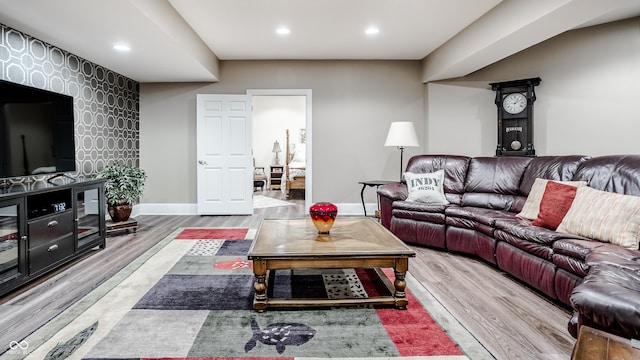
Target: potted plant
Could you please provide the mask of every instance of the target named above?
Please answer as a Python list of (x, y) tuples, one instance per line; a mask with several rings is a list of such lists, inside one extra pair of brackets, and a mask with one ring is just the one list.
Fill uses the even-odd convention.
[(113, 164), (100, 169), (97, 177), (105, 179), (105, 197), (109, 214), (114, 222), (127, 221), (132, 211), (132, 205), (142, 194), (147, 176), (145, 171), (135, 166), (115, 164)]

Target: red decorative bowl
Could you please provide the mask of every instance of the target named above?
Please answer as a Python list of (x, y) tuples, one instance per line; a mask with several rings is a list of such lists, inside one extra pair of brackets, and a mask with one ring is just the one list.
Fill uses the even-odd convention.
[(329, 202), (319, 202), (312, 205), (309, 210), (311, 219), (319, 234), (329, 234), (329, 231), (332, 227), (337, 216), (338, 211), (336, 206)]

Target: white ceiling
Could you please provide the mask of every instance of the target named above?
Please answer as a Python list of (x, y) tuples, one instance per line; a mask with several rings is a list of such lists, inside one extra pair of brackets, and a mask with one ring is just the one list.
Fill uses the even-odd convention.
[[(291, 0), (0, 0), (0, 23), (12, 27), (140, 82), (218, 81), (218, 60), (360, 60), (365, 59), (392, 60), (422, 60), (427, 56), (425, 80), (462, 76), (567, 30), (640, 15), (640, 1), (634, 0)], [(111, 46), (120, 41), (132, 47), (129, 53), (115, 52)], [(274, 32), (279, 26), (288, 26), (292, 32), (284, 37)], [(372, 37), (363, 31), (370, 26), (377, 26), (381, 31)]]

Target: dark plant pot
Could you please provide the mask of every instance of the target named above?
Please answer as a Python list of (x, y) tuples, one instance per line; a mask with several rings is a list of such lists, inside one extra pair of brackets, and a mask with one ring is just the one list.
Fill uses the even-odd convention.
[(124, 204), (109, 205), (108, 210), (109, 214), (111, 218), (114, 222), (120, 222), (128, 220), (132, 211), (132, 206), (129, 202)]

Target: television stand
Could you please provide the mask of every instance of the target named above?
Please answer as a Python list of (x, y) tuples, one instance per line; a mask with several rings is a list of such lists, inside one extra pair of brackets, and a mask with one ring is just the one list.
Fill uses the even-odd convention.
[(51, 181), (53, 180), (61, 177), (66, 178), (70, 180), (70, 182), (75, 183), (77, 180), (77, 178), (73, 177), (63, 173), (62, 173), (49, 177), (46, 181), (49, 183), (53, 185), (60, 185), (53, 182)]
[(74, 183), (53, 185), (36, 182), (28, 186), (17, 186), (0, 193), (0, 297), (17, 288), (62, 266), (98, 248), (104, 249), (106, 245), (104, 179), (78, 180)]

